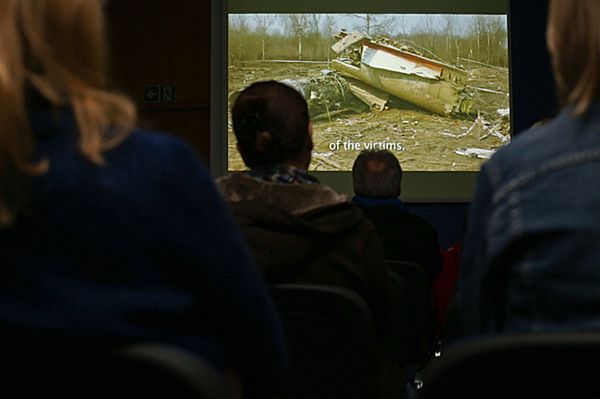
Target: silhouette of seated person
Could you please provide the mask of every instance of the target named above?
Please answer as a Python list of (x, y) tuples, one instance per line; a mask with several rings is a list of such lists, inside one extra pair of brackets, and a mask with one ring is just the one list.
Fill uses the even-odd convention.
[(229, 203), (268, 283), (307, 283), (333, 285), (349, 288), (361, 295), (369, 304), (380, 329), (388, 323), (390, 311), (390, 286), (384, 255), (373, 227), (357, 208), (342, 195), (320, 182), (306, 171), (311, 160), (312, 134), (306, 101), (295, 89), (275, 81), (253, 83), (239, 95), (232, 108), (233, 129), (237, 140), (237, 148), (249, 170), (230, 174), (217, 180), (217, 184), (223, 196)]
[(411, 213), (399, 198), (401, 192), (402, 170), (398, 160), (392, 153), (386, 150), (369, 151), (365, 150), (360, 153), (354, 163), (352, 171), (354, 192), (353, 203), (360, 207), (365, 215), (374, 225), (384, 250), (387, 260), (409, 261), (414, 262), (423, 267), (430, 282), (434, 281), (440, 274), (442, 267), (442, 260), (436, 231), (430, 224), (417, 215)]
[(211, 176), (188, 145), (178, 138), (134, 128), (137, 113), (131, 100), (108, 89), (105, 64), (103, 0), (5, 0), (0, 3), (0, 153), (0, 322), (1, 352), (10, 351), (16, 353), (48, 351), (105, 350), (128, 343), (152, 341), (179, 345), (196, 353), (222, 372), (232, 370), (240, 376), (245, 398), (267, 398), (284, 379), (285, 353), (281, 326), (267, 289), (226, 206), (219, 196)]
[(600, 299), (598, 288), (600, 281), (600, 206), (600, 134), (600, 2), (593, 0), (550, 0), (549, 5), (546, 38), (561, 109), (554, 118), (517, 134), (509, 144), (495, 152), (491, 159), (482, 165), (470, 209), (455, 301), (455, 307), (462, 320), (462, 332), (468, 336), (523, 333), (600, 331)]

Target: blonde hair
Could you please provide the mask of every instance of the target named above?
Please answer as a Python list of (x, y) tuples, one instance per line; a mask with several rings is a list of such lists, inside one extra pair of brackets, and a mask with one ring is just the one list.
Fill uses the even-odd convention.
[(26, 87), (28, 82), (55, 107), (67, 106), (73, 109), (79, 131), (79, 149), (90, 161), (99, 165), (103, 164), (103, 151), (118, 145), (127, 135), (136, 122), (136, 108), (128, 98), (107, 90), (106, 61), (106, 51), (104, 39), (104, 21), (102, 0), (2, 0), (0, 7), (0, 225), (10, 224), (24, 205), (25, 198), (24, 181), (27, 175), (44, 174), (50, 166), (47, 160), (35, 161), (31, 159), (35, 145), (28, 119), (26, 104)]
[(550, 4), (547, 32), (548, 47), (552, 56), (554, 74), (562, 104), (574, 106), (574, 115), (580, 116), (586, 113), (592, 104), (600, 98), (600, 0), (552, 0)]

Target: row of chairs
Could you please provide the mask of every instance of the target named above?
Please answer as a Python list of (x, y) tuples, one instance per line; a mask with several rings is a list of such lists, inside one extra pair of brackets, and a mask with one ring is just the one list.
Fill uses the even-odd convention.
[(69, 351), (62, 349), (49, 349), (45, 351), (6, 353), (1, 353), (0, 384), (0, 396), (4, 399), (48, 399), (52, 398), (77, 399), (230, 399), (232, 394), (222, 375), (203, 359), (181, 348), (157, 343), (130, 344), (115, 350), (90, 349)]
[(377, 342), (370, 310), (366, 302), (353, 291), (338, 287), (298, 284), (277, 285), (270, 289), (283, 320), (286, 336), (290, 351), (291, 368), (288, 389), (282, 397), (286, 399), (351, 399), (380, 398), (380, 385), (378, 369), (378, 360), (384, 351), (387, 359), (394, 361), (401, 368), (407, 365), (423, 366), (431, 357), (433, 345), (434, 325), (434, 315), (430, 288), (424, 270), (415, 263), (394, 261), (388, 264), (392, 284), (393, 304), (393, 314), (391, 332), (383, 344)]
[[(75, 398), (132, 399), (229, 399), (232, 395), (223, 377), (201, 358), (180, 348), (156, 343), (126, 345), (118, 350), (56, 348), (41, 352), (37, 349), (31, 352), (2, 353), (2, 368), (0, 372), (0, 397), (10, 399)], [(292, 284), (274, 286), (271, 291), (284, 323), (291, 359), (290, 380), (282, 397), (288, 399), (380, 399), (377, 366), (377, 346), (371, 312), (365, 300), (353, 291), (338, 287)]]
[(392, 287), (393, 302), (392, 325), (388, 346), (388, 352), (394, 355), (396, 360), (399, 364), (421, 366), (427, 363), (433, 354), (435, 327), (435, 317), (431, 292), (431, 288), (424, 269), (416, 263), (403, 261), (387, 261)]
[(289, 383), (282, 397), (286, 399), (378, 399), (377, 346), (371, 312), (365, 300), (353, 291), (344, 288), (301, 284), (287, 284), (272, 287), (271, 292), (282, 318), (290, 355)]
[[(89, 351), (70, 354), (63, 352), (3, 354), (0, 376), (0, 398), (116, 398), (230, 399), (232, 394), (222, 376), (200, 358), (175, 347), (153, 343), (132, 345), (113, 351)], [(593, 379), (600, 367), (600, 334), (530, 334), (524, 335), (490, 337), (454, 344), (425, 368), (423, 388), (418, 392), (421, 399), (465, 398), (517, 399), (534, 398), (600, 398), (600, 385)], [(353, 292), (342, 288), (304, 285), (279, 285), (271, 289), (283, 319), (291, 356), (291, 380), (283, 397), (287, 399), (380, 399), (380, 393), (375, 354), (377, 350), (370, 311), (365, 301)]]
[[(0, 376), (0, 397), (5, 398), (120, 398), (229, 399), (233, 395), (221, 375), (200, 358), (181, 349), (166, 345), (149, 343), (132, 345), (113, 351), (60, 352), (3, 354)], [(593, 377), (600, 368), (600, 334), (531, 334), (513, 336), (491, 337), (454, 344), (426, 367), (419, 397), (425, 399), (462, 398), (466, 399), (485, 398), (600, 398), (600, 384), (596, 384)], [(371, 311), (364, 299), (352, 291), (338, 287), (289, 284), (271, 287), (271, 292), (283, 320), (290, 353), (290, 379), (282, 399), (381, 399), (377, 352), (381, 349), (376, 341)], [(385, 347), (386, 351), (394, 353), (398, 362), (424, 364), (430, 359), (433, 330), (433, 315), (425, 272), (416, 265), (403, 262), (389, 262), (395, 309), (391, 330), (395, 333)]]
[(424, 376), (424, 384), (419, 396), (420, 399), (446, 399), (450, 398), (473, 399), (527, 399), (600, 398), (600, 385), (596, 379), (600, 370), (600, 334), (588, 333), (537, 333), (507, 336), (491, 336), (478, 339), (471, 339), (455, 344), (444, 351), (441, 357), (434, 359), (426, 369)]
[[(434, 322), (429, 290), (424, 272), (417, 266), (405, 263), (390, 264), (396, 310), (404, 308), (404, 312), (396, 312), (393, 329), (405, 340), (396, 340), (398, 359), (409, 362), (416, 361), (425, 366), (423, 377), (423, 388), (417, 392), (420, 399), (435, 399), (458, 398), (468, 399), (583, 398), (600, 398), (600, 384), (596, 383), (594, 376), (600, 368), (600, 334), (534, 334), (490, 337), (466, 340), (446, 348), (441, 357), (431, 358)], [(274, 286), (272, 292), (283, 318), (291, 355), (291, 383), (284, 399), (361, 399), (380, 399), (380, 393), (372, 355), (376, 346), (369, 309), (365, 301), (353, 292), (341, 288), (299, 285)]]
[[(223, 377), (201, 358), (180, 348), (156, 343), (126, 345), (118, 350), (56, 348), (41, 352), (37, 349), (31, 352), (2, 353), (2, 368), (0, 372), (0, 397), (10, 399), (75, 398), (132, 399), (229, 399), (232, 395)], [(290, 380), (282, 397), (288, 399), (378, 399), (379, 385), (377, 370), (377, 345), (370, 309), (362, 297), (347, 289), (327, 286), (295, 285), (275, 285), (271, 291), (284, 323), (291, 359)]]
[[(9, 367), (0, 374), (0, 393), (2, 398), (165, 398), (226, 399), (231, 395), (222, 378), (203, 360), (178, 348), (157, 344), (131, 345), (116, 351), (50, 351), (46, 353), (27, 353), (4, 354), (3, 364)], [(350, 399), (379, 398), (378, 354), (381, 350), (376, 341), (371, 311), (364, 299), (352, 291), (337, 287), (288, 284), (271, 287), (271, 292), (283, 320), (291, 357), (290, 379), (283, 397), (287, 399)], [(405, 293), (422, 286), (414, 281), (426, 278), (408, 265), (397, 264), (392, 273), (395, 286), (395, 305), (404, 309), (394, 321), (397, 338), (406, 335), (409, 339), (391, 339), (389, 350), (396, 350), (398, 360), (404, 361), (419, 354), (412, 350), (418, 342), (425, 323), (419, 318), (423, 315), (417, 303)]]

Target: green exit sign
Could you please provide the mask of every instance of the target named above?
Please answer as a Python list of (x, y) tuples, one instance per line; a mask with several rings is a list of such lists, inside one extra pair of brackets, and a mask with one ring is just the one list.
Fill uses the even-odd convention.
[(151, 104), (172, 103), (176, 101), (176, 85), (150, 85), (144, 86), (143, 93), (143, 103), (147, 104)]

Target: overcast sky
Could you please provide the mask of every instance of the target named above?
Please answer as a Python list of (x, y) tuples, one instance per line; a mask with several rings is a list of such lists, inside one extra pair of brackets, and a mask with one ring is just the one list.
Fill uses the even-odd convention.
[[(409, 34), (422, 28), (425, 18), (425, 14), (373, 14), (376, 20), (387, 19), (393, 21), (386, 29), (388, 35)], [(343, 28), (349, 31), (360, 30), (365, 24), (365, 19), (359, 16), (367, 14), (320, 14), (321, 31), (325, 30), (325, 22), (328, 16), (333, 23), (329, 28), (336, 32)], [(475, 15), (455, 15), (456, 23), (455, 33), (459, 35), (466, 34), (474, 16)], [(274, 17), (269, 29), (269, 33), (284, 32), (286, 29), (284, 23), (286, 14), (270, 14)], [(237, 18), (244, 18), (248, 26), (252, 29), (256, 26), (256, 14), (230, 14), (230, 23)], [(443, 14), (430, 14), (433, 18), (433, 22), (436, 29), (441, 32), (444, 25)], [(507, 30), (507, 16), (502, 16), (494, 15), (488, 17), (501, 18), (505, 31)]]

